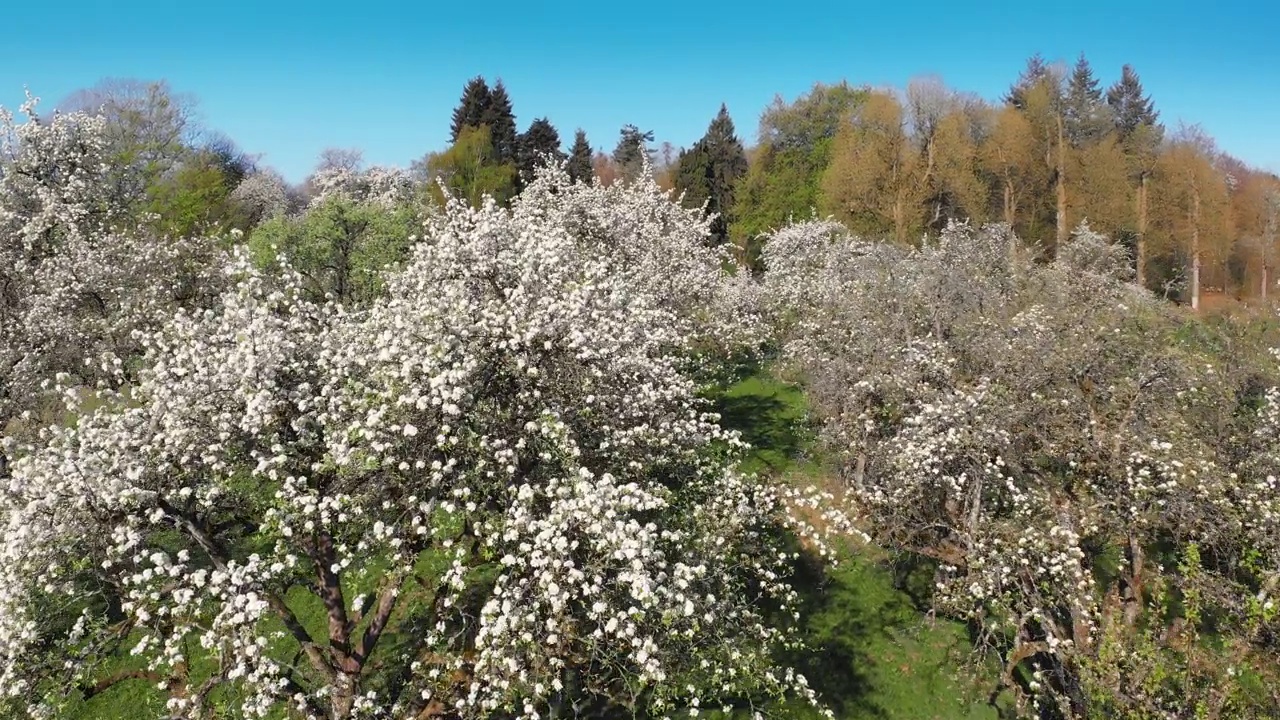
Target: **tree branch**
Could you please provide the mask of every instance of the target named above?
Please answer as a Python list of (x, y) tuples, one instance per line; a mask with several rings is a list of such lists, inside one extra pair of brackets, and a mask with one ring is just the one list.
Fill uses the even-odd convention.
[(366, 629), (354, 654), (356, 661), (362, 665), (366, 662), (384, 631), (390, 615), (393, 611), (400, 593), (403, 578), (396, 578), (389, 583), (380, 594), (369, 625)]
[(134, 670), (130, 671), (121, 671), (100, 680), (92, 685), (79, 685), (84, 693), (84, 699), (87, 700), (107, 691), (119, 683), (129, 680), (145, 680), (156, 683), (170, 679), (153, 672), (141, 670)]

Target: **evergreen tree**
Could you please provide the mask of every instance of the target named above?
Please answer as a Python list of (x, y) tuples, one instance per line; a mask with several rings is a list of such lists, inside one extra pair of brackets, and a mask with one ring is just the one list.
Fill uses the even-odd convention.
[(519, 165), (521, 178), (526, 182), (533, 180), (536, 168), (544, 165), (548, 162), (546, 156), (550, 156), (553, 163), (558, 162), (564, 158), (558, 132), (546, 117), (534, 120), (519, 139), (520, 155)]
[(1053, 79), (1052, 74), (1052, 69), (1039, 52), (1027, 60), (1026, 66), (1015, 83), (1011, 87), (1003, 101), (1019, 109), (1024, 109), (1026, 105), (1026, 95), (1028, 91), (1042, 82)]
[(593, 153), (584, 130), (578, 129), (575, 134), (575, 138), (566, 168), (570, 178), (574, 182), (582, 182), (591, 183), (593, 176)]
[(1068, 82), (1064, 111), (1067, 136), (1073, 146), (1077, 148), (1092, 144), (1102, 139), (1110, 128), (1109, 107), (1103, 102), (1103, 93), (1088, 61), (1083, 53), (1078, 58)]
[(612, 157), (625, 179), (633, 180), (641, 174), (645, 157), (649, 155), (650, 166), (653, 162), (651, 151), (645, 144), (654, 140), (654, 135), (652, 131), (641, 132), (634, 124), (627, 124), (620, 130), (620, 138)]
[(489, 94), (489, 102), (481, 114), (481, 123), (489, 127), (495, 162), (501, 164), (518, 162), (519, 146), (515, 119), (511, 103), (503, 82), (499, 78)]
[(485, 122), (485, 115), (491, 104), (491, 92), (483, 77), (477, 76), (468, 81), (464, 88), (459, 105), (453, 112), (451, 127), (450, 143), (456, 143), (458, 138), (464, 127), (477, 127)]
[(1141, 126), (1155, 126), (1159, 116), (1149, 96), (1144, 96), (1141, 81), (1131, 65), (1124, 64), (1121, 77), (1107, 92), (1106, 99), (1114, 114), (1115, 127), (1121, 139), (1126, 139)]
[(1135, 280), (1139, 286), (1146, 286), (1148, 257), (1147, 236), (1152, 215), (1150, 185), (1161, 155), (1160, 148), (1163, 136), (1163, 127), (1157, 123), (1158, 115), (1150, 98), (1144, 95), (1140, 79), (1131, 66), (1125, 63), (1120, 79), (1107, 91), (1106, 100), (1112, 114), (1117, 137), (1121, 143), (1129, 163), (1135, 194), (1135, 224), (1132, 235), (1135, 258)]
[(684, 193), (685, 205), (696, 207), (706, 203), (707, 212), (717, 215), (711, 225), (712, 240), (718, 244), (727, 240), (735, 187), (739, 179), (746, 174), (748, 167), (744, 147), (736, 135), (734, 125), (723, 103), (719, 112), (710, 124), (704, 136), (688, 150), (680, 153), (676, 178), (676, 191)]

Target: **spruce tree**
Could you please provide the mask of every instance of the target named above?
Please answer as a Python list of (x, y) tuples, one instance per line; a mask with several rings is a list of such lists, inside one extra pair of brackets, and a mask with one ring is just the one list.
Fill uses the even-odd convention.
[(719, 113), (712, 121), (703, 137), (688, 150), (681, 152), (677, 167), (676, 190), (684, 194), (684, 201), (687, 206), (698, 207), (705, 203), (707, 212), (716, 215), (711, 224), (712, 241), (718, 244), (727, 240), (735, 187), (739, 179), (746, 174), (748, 167), (744, 147), (738, 138), (726, 106), (722, 104)]
[(1026, 66), (1015, 83), (1011, 87), (1004, 99), (1006, 103), (1020, 109), (1025, 109), (1025, 99), (1026, 93), (1040, 83), (1052, 79), (1052, 71), (1050, 67), (1045, 61), (1040, 53), (1035, 53), (1027, 62)]
[(564, 158), (559, 135), (557, 131), (547, 118), (534, 119), (526, 131), (519, 139), (520, 155), (519, 167), (522, 180), (526, 182), (533, 180), (536, 168), (547, 164), (549, 155), (551, 163), (557, 163)]
[(519, 150), (516, 123), (511, 103), (503, 82), (499, 79), (490, 92), (488, 105), (481, 114), (481, 123), (489, 127), (495, 162), (501, 164), (518, 162)]
[(485, 120), (485, 115), (491, 103), (491, 92), (483, 77), (477, 76), (468, 81), (464, 87), (459, 106), (453, 112), (451, 127), (450, 143), (456, 143), (461, 132), (464, 127), (479, 127)]
[(575, 138), (567, 164), (567, 171), (570, 178), (573, 182), (582, 182), (591, 183), (593, 176), (593, 153), (584, 130), (578, 129), (575, 134)]
[(1068, 82), (1064, 111), (1064, 117), (1067, 135), (1072, 145), (1078, 148), (1095, 143), (1102, 139), (1110, 128), (1109, 107), (1103, 102), (1103, 93), (1088, 61), (1082, 52), (1074, 67)]
[(638, 178), (642, 171), (644, 158), (649, 155), (650, 166), (653, 164), (652, 151), (646, 146), (646, 142), (653, 142), (654, 136), (652, 131), (641, 131), (634, 124), (627, 124), (621, 129), (619, 140), (612, 157), (624, 179), (631, 180)]
[(1159, 117), (1149, 96), (1145, 96), (1140, 79), (1130, 64), (1124, 64), (1121, 77), (1107, 92), (1106, 99), (1114, 114), (1115, 127), (1121, 139), (1126, 139), (1139, 128), (1145, 126), (1155, 126)]

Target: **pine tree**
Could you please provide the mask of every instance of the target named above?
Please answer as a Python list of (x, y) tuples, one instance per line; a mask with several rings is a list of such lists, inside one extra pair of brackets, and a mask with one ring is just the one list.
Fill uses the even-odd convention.
[(748, 166), (743, 145), (736, 136), (735, 127), (724, 104), (710, 124), (704, 136), (687, 151), (682, 151), (679, 158), (676, 180), (676, 191), (684, 193), (685, 205), (698, 207), (705, 203), (707, 212), (716, 215), (711, 226), (712, 240), (718, 244), (727, 240), (731, 212), (734, 199), (734, 190), (738, 180), (746, 174)]
[(468, 81), (464, 88), (459, 105), (453, 112), (451, 127), (450, 143), (456, 143), (461, 132), (464, 127), (477, 127), (483, 123), (485, 115), (491, 103), (491, 92), (483, 77), (477, 76)]
[(652, 142), (654, 138), (653, 131), (642, 132), (634, 124), (627, 124), (620, 130), (620, 138), (612, 157), (626, 180), (633, 180), (641, 174), (644, 160), (647, 156), (652, 167), (653, 161), (650, 149), (646, 146), (646, 142)]
[(533, 120), (526, 132), (519, 138), (520, 156), (519, 168), (522, 180), (528, 182), (532, 180), (536, 169), (546, 164), (548, 155), (552, 163), (557, 163), (565, 157), (561, 150), (559, 133), (546, 117)]
[(518, 159), (519, 150), (516, 123), (511, 103), (503, 82), (499, 79), (490, 92), (488, 105), (481, 115), (481, 122), (489, 127), (495, 162), (500, 164), (515, 163)]
[(1163, 135), (1163, 127), (1158, 124), (1158, 115), (1149, 96), (1144, 96), (1140, 79), (1131, 66), (1127, 64), (1122, 67), (1121, 78), (1107, 91), (1106, 100), (1112, 112), (1116, 134), (1122, 144), (1132, 170), (1135, 188), (1135, 218), (1134, 239), (1136, 267), (1135, 282), (1145, 287), (1147, 278), (1146, 268), (1147, 258), (1146, 237), (1149, 229), (1150, 209), (1150, 182), (1160, 155), (1159, 150)]
[(1042, 82), (1052, 79), (1052, 70), (1039, 52), (1027, 60), (1026, 66), (1015, 83), (1011, 87), (1004, 99), (1005, 102), (1019, 109), (1025, 109), (1027, 92)]
[(573, 182), (591, 182), (593, 175), (593, 153), (584, 130), (578, 129), (575, 134), (575, 138), (566, 168), (570, 178)]
[(1103, 101), (1103, 93), (1088, 61), (1082, 52), (1069, 78), (1064, 109), (1067, 136), (1072, 145), (1077, 148), (1095, 143), (1102, 139), (1110, 128), (1109, 108)]
[(1124, 64), (1121, 77), (1107, 92), (1106, 99), (1114, 114), (1115, 126), (1121, 140), (1125, 140), (1141, 126), (1155, 126), (1159, 117), (1149, 96), (1144, 96), (1141, 81), (1131, 65)]

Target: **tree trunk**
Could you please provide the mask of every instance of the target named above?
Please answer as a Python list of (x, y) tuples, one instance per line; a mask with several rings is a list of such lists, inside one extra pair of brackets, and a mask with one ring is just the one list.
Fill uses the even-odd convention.
[(345, 672), (339, 671), (336, 676), (331, 693), (332, 720), (345, 720), (351, 716), (356, 696), (356, 686), (355, 677)]
[(905, 211), (905, 204), (900, 192), (899, 196), (895, 199), (893, 207), (893, 218), (895, 239), (901, 244), (906, 244)]
[(1123, 597), (1124, 606), (1123, 615), (1126, 626), (1130, 628), (1134, 627), (1142, 609), (1143, 599), (1143, 580), (1145, 557), (1140, 541), (1135, 536), (1129, 536), (1127, 544), (1127, 557), (1129, 568), (1129, 575), (1126, 579)]
[(1012, 180), (1006, 179), (1004, 186), (1003, 200), (1004, 204), (1003, 208), (1004, 220), (1012, 229), (1014, 225), (1015, 217), (1015, 210), (1013, 198), (1013, 185)]
[(1192, 293), (1191, 304), (1193, 310), (1199, 310), (1200, 304), (1200, 272), (1201, 268), (1200, 251), (1200, 209), (1201, 201), (1198, 189), (1193, 183), (1192, 192), (1191, 231), (1192, 279)]
[(1066, 177), (1065, 145), (1064, 126), (1062, 114), (1058, 112), (1057, 121), (1056, 194), (1056, 242), (1053, 255), (1067, 242), (1068, 232)]
[(1148, 220), (1147, 194), (1148, 190), (1148, 175), (1144, 170), (1141, 174), (1137, 197), (1137, 227), (1135, 252), (1136, 256), (1136, 281), (1139, 286), (1146, 287), (1146, 251), (1145, 244)]
[(1267, 298), (1268, 283), (1269, 267), (1264, 263), (1262, 267), (1260, 290), (1261, 299), (1265, 302)]

